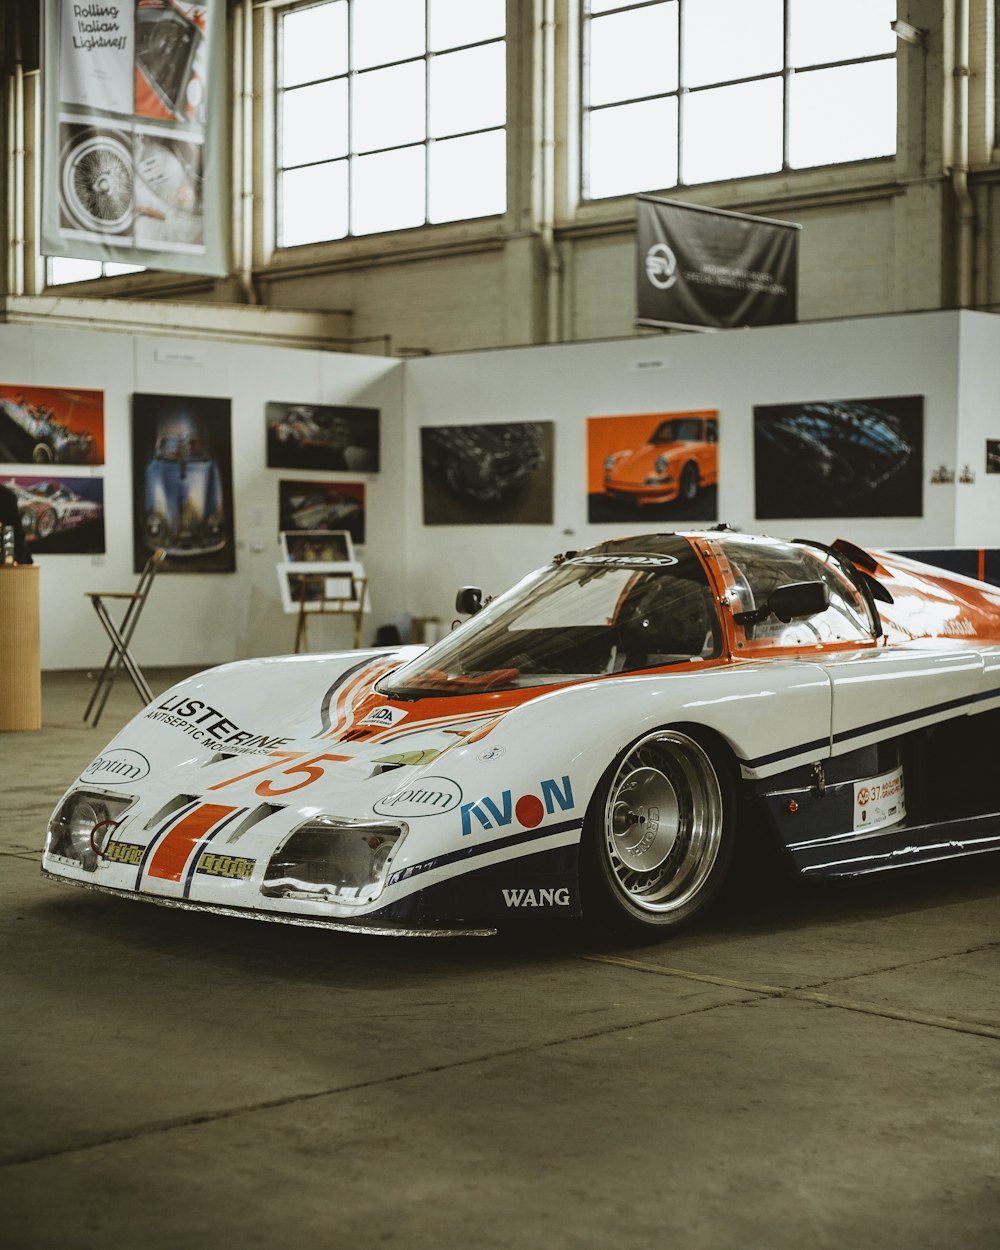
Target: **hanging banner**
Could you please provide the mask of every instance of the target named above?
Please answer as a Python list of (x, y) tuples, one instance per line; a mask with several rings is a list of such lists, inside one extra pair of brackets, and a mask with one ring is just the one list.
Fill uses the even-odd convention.
[(797, 314), (797, 244), (800, 225), (650, 197), (637, 197), (637, 320), (639, 324), (691, 328), (726, 328), (795, 322)]
[(163, 270), (216, 275), (226, 274), (226, 135), (225, 0), (44, 0), (42, 252), (48, 255), (116, 262)]

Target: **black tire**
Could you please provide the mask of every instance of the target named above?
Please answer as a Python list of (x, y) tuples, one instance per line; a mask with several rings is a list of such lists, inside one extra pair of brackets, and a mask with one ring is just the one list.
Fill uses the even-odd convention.
[(581, 853), (581, 887), (585, 919), (599, 932), (639, 938), (664, 935), (690, 922), (712, 901), (723, 882), (732, 859), (735, 834), (735, 800), (731, 765), (696, 729), (663, 728), (644, 735), (621, 752), (598, 784), (584, 823)]
[(33, 447), (32, 458), (33, 462), (39, 464), (48, 464), (53, 462), (54, 457), (53, 452), (49, 445), (40, 441)]
[(700, 484), (699, 475), (697, 467), (692, 461), (684, 466), (681, 476), (679, 486), (679, 498), (684, 502), (693, 502), (699, 493)]

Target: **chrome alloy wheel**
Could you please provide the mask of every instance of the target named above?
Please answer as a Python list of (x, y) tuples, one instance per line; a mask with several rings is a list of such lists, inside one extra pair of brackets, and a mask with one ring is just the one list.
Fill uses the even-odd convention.
[(624, 902), (640, 912), (666, 920), (670, 913), (689, 908), (709, 881), (722, 847), (724, 804), (720, 782), (709, 754), (696, 740), (678, 731), (662, 730), (643, 738), (628, 751), (610, 782), (604, 812), (604, 847), (612, 885)]

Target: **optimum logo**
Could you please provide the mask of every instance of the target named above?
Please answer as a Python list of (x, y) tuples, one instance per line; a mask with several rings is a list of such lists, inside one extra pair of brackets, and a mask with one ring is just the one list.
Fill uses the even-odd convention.
[(90, 780), (98, 778), (105, 784), (124, 784), (141, 780), (149, 774), (150, 768), (149, 763), (145, 756), (131, 749), (116, 748), (99, 755), (84, 771), (83, 776)]
[(378, 800), (373, 807), (377, 813), (409, 818), (437, 815), (452, 810), (461, 803), (463, 793), (460, 786), (451, 779), (443, 777), (425, 777), (412, 785), (398, 790)]
[(663, 243), (657, 243), (652, 246), (646, 254), (645, 267), (647, 277), (651, 284), (662, 290), (669, 289), (676, 281), (676, 273), (677, 263), (676, 258), (670, 247)]

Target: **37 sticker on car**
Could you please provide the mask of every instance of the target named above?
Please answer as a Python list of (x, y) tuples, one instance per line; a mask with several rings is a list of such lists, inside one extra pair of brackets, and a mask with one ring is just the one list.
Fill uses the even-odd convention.
[(906, 815), (902, 766), (876, 777), (854, 783), (853, 827), (855, 832), (874, 830), (897, 823)]

